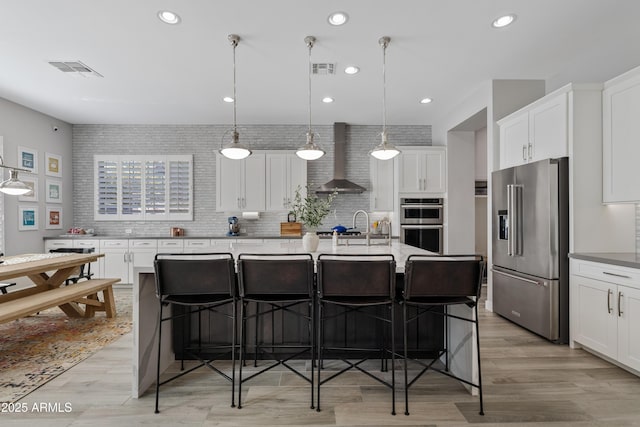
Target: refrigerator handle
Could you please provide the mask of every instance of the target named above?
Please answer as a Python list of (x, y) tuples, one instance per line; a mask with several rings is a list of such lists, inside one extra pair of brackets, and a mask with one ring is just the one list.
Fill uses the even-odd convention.
[(507, 207), (509, 215), (508, 251), (508, 256), (515, 256), (522, 255), (522, 228), (523, 224), (522, 219), (522, 195), (523, 187), (520, 185), (515, 185), (511, 184), (507, 186)]

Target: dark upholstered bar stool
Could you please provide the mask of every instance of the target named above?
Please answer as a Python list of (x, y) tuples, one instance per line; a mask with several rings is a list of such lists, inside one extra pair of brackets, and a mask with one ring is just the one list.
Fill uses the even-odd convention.
[[(236, 281), (234, 259), (231, 253), (194, 253), (192, 254), (157, 254), (154, 261), (156, 284), (156, 293), (159, 299), (158, 344), (158, 351), (155, 412), (159, 413), (159, 387), (196, 369), (206, 366), (231, 382), (231, 406), (235, 407), (235, 363), (236, 313)], [(181, 318), (187, 323), (192, 314), (197, 313), (199, 318), (203, 311), (217, 314), (232, 321), (232, 336), (230, 344), (202, 345), (199, 335), (197, 343), (192, 343), (189, 335), (189, 343), (183, 345), (181, 351), (200, 361), (198, 365), (160, 382), (161, 339), (163, 322)], [(232, 364), (231, 377), (217, 368), (212, 363), (215, 359), (208, 358), (211, 353), (218, 354), (231, 354)], [(163, 306), (172, 305), (170, 316), (163, 316)], [(175, 306), (182, 306), (187, 310), (174, 313)], [(228, 315), (229, 305), (233, 314)], [(207, 357), (202, 356), (206, 351)]]
[[(481, 373), (478, 316), (478, 306), (485, 263), (481, 255), (472, 255), (416, 256), (412, 255), (407, 260), (405, 266), (404, 290), (399, 302), (403, 305), (403, 316), (405, 379), (405, 415), (409, 415), (408, 402), (409, 389), (426, 371), (430, 369), (456, 379), (479, 390), (480, 415), (484, 415)], [(445, 326), (448, 330), (449, 319), (457, 319), (472, 323), (475, 327), (474, 331), (477, 355), (478, 379), (477, 383), (459, 377), (449, 372), (449, 348), (448, 335), (445, 331), (445, 348), (429, 363), (415, 359), (409, 359), (409, 350), (407, 346), (407, 325), (428, 313), (436, 313), (445, 316)], [(472, 315), (464, 317), (451, 313), (449, 308), (456, 305), (465, 305), (474, 310)], [(412, 360), (423, 368), (409, 383), (407, 360)], [(440, 369), (433, 366), (443, 355), (445, 359), (445, 369)], [(415, 314), (408, 315), (408, 307), (416, 309)], [(435, 310), (442, 307), (443, 311)]]
[[(241, 326), (239, 375), (238, 384), (238, 408), (242, 408), (242, 384), (263, 373), (281, 364), (311, 384), (311, 408), (314, 409), (314, 372), (313, 361), (315, 357), (314, 323), (314, 263), (311, 254), (240, 254), (238, 258), (238, 275), (240, 299)], [(282, 342), (277, 343), (272, 339), (272, 343), (259, 345), (257, 341), (253, 347), (255, 353), (259, 352), (271, 360), (269, 365), (243, 379), (243, 363), (246, 352), (246, 319), (256, 319), (256, 328), (260, 317), (268, 315), (273, 319), (276, 312), (282, 313), (282, 324), (279, 329), (285, 330), (285, 315), (289, 314), (304, 320), (308, 333), (308, 342), (286, 343), (286, 337), (282, 336)], [(306, 354), (311, 362), (311, 373), (309, 377), (287, 363), (292, 359)], [(256, 314), (249, 314), (246, 307), (251, 302), (256, 303)], [(308, 310), (295, 310), (299, 307), (304, 308), (305, 304)], [(272, 325), (272, 332), (276, 332), (276, 325)]]
[[(317, 266), (318, 304), (318, 353), (317, 410), (320, 411), (320, 390), (322, 385), (351, 369), (358, 370), (390, 388), (392, 396), (392, 414), (395, 415), (395, 382), (394, 305), (396, 269), (394, 257), (390, 255), (343, 255), (321, 254), (318, 258)], [(381, 322), (385, 328), (390, 327), (391, 381), (389, 382), (365, 370), (361, 365), (374, 354), (380, 354), (380, 346), (356, 347), (348, 346), (345, 339), (345, 346), (341, 347), (326, 345), (324, 341), (324, 324), (326, 320), (340, 316), (345, 316), (349, 313), (356, 313)], [(348, 366), (322, 380), (321, 375), (325, 353), (329, 355), (333, 352), (341, 355), (358, 353), (362, 358), (354, 362), (340, 358)], [(325, 311), (328, 306), (338, 307), (338, 314), (330, 314)], [(383, 313), (365, 310), (370, 307), (378, 307), (383, 309)], [(386, 336), (382, 332), (379, 336)]]

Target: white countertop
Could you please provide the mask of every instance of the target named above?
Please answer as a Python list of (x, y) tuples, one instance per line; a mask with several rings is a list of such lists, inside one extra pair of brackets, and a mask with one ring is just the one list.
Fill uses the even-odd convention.
[[(366, 245), (364, 240), (350, 241), (350, 245), (341, 244), (336, 247), (332, 246), (332, 240), (320, 240), (317, 252), (311, 253), (315, 260), (321, 254), (359, 254), (363, 255), (382, 254), (392, 254), (396, 263), (396, 268), (398, 272), (403, 272), (406, 260), (410, 255), (437, 255), (435, 253), (395, 241), (390, 245), (388, 243)], [(306, 253), (302, 247), (302, 239), (291, 242), (277, 242), (251, 243), (247, 242), (239, 243), (230, 243), (228, 247), (229, 252), (237, 259), (239, 255), (243, 253), (264, 254), (285, 254)], [(215, 251), (226, 250), (222, 248), (219, 244)]]

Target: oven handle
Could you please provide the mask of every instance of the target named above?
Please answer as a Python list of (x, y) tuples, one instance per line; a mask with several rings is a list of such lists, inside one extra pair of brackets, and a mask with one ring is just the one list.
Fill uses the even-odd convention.
[(443, 208), (443, 204), (406, 204), (399, 206), (402, 208), (437, 208), (441, 209)]
[(443, 228), (443, 225), (400, 225), (401, 229), (434, 229)]

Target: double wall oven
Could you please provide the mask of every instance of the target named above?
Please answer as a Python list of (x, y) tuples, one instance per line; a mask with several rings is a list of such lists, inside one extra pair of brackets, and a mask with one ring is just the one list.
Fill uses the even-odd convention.
[(424, 249), (439, 254), (443, 253), (443, 198), (400, 198), (400, 241), (406, 244)]

